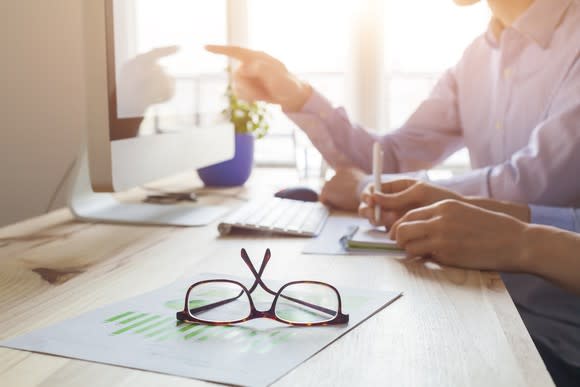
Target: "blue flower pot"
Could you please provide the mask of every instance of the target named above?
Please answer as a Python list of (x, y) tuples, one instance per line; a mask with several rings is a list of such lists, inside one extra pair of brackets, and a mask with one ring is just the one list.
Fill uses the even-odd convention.
[(230, 187), (243, 185), (248, 179), (252, 171), (254, 156), (254, 136), (251, 134), (235, 134), (235, 155), (233, 159), (203, 168), (197, 170), (199, 176), (206, 186), (221, 187)]

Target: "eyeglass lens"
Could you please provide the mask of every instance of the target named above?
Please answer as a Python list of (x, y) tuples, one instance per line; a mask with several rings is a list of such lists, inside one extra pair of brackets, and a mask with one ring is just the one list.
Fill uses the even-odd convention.
[(286, 286), (281, 292), (276, 304), (275, 313), (278, 318), (289, 323), (321, 323), (330, 321), (336, 317), (339, 303), (338, 295), (331, 287), (321, 284), (301, 283), (297, 283)]
[(211, 282), (199, 284), (192, 288), (187, 301), (192, 317), (203, 321), (212, 322), (230, 322), (242, 320), (250, 316), (251, 310), (250, 301), (247, 294), (240, 285), (228, 282)]
[[(277, 300), (274, 312), (277, 318), (288, 323), (298, 323), (307, 324), (322, 323), (330, 321), (336, 317), (339, 303), (338, 296), (332, 288), (323, 284), (298, 283), (285, 286)], [(224, 323), (242, 320), (250, 316), (251, 312), (250, 301), (247, 294), (242, 287), (234, 283), (215, 281), (215, 282), (197, 284), (191, 291), (187, 300), (192, 317), (202, 321)]]

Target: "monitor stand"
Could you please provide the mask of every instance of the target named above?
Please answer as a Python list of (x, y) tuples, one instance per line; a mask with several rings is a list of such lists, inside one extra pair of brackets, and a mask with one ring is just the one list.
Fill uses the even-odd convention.
[(86, 145), (82, 145), (76, 163), (73, 178), (73, 183), (69, 191), (68, 206), (76, 218), (83, 221), (96, 222), (153, 225), (182, 226), (204, 226), (222, 217), (229, 211), (228, 207), (203, 205), (193, 206), (184, 206), (176, 204), (162, 205), (143, 203), (124, 203), (116, 200), (112, 194), (106, 193), (95, 193), (91, 187), (88, 162), (88, 156)]

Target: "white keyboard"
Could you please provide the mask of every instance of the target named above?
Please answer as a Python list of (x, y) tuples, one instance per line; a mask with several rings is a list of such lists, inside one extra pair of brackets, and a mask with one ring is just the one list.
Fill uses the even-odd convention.
[(231, 214), (223, 221), (218, 226), (219, 233), (223, 235), (230, 233), (233, 228), (246, 229), (291, 235), (308, 237), (312, 237), (319, 234), (329, 214), (329, 210), (325, 206), (318, 202), (306, 202), (273, 197), (260, 200), (253, 200)]

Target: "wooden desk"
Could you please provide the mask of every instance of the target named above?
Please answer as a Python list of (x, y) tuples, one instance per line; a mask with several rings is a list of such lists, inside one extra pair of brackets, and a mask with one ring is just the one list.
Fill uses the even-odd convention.
[[(450, 269), (433, 270), (422, 264), (403, 264), (394, 259), (377, 256), (312, 256), (300, 255), (305, 239), (252, 235), (219, 238), (215, 225), (202, 228), (178, 228), (76, 223), (67, 210), (60, 210), (42, 217), (0, 229), (0, 339), (8, 338), (171, 283), (185, 273), (216, 272), (239, 274), (247, 270), (239, 257), (239, 249), (244, 246), (257, 261), (267, 246), (273, 250), (273, 257), (265, 273), (266, 278), (289, 280), (308, 277), (321, 279), (338, 285), (404, 291), (403, 297), (279, 381), (280, 386), (310, 385), (317, 386), (393, 385), (402, 386), (551, 386), (552, 382), (498, 274)], [(184, 386), (201, 385), (205, 382), (87, 362), (0, 348), (0, 386), (75, 386), (79, 385)], [(240, 195), (250, 195), (257, 190), (270, 192), (295, 178), (293, 172), (282, 170), (258, 170)], [(230, 198), (228, 202), (235, 206), (239, 202)]]

